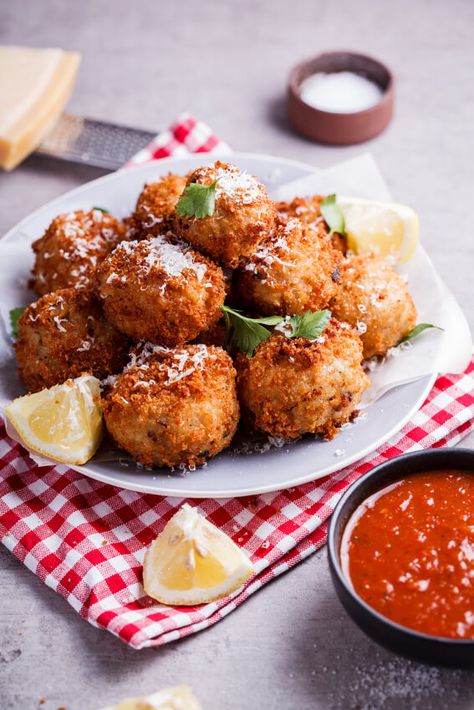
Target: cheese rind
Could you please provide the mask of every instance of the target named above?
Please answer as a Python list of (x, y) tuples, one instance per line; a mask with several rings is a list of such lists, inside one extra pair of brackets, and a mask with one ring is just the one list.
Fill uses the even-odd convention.
[(15, 167), (36, 148), (58, 119), (71, 93), (80, 62), (80, 55), (76, 52), (66, 52), (60, 49), (38, 49), (19, 47), (0, 47), (0, 167), (10, 171)]

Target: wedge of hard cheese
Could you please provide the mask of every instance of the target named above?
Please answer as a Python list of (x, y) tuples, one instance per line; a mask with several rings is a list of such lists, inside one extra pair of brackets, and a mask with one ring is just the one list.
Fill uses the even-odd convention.
[(8, 46), (0, 47), (0, 167), (10, 171), (35, 149), (59, 117), (71, 93), (80, 61), (80, 55), (75, 52), (67, 52), (60, 49), (39, 49)]

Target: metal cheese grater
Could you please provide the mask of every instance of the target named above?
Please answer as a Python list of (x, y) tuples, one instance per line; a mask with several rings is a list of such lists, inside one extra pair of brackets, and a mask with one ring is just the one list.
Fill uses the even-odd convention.
[(41, 143), (37, 149), (37, 153), (50, 156), (62, 160), (107, 169), (112, 171), (121, 167), (135, 154), (149, 144), (157, 133), (85, 118), (69, 114), (63, 114), (50, 132)]

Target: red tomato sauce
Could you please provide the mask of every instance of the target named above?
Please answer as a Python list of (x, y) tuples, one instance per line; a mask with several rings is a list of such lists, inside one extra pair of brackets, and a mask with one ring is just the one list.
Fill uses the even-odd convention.
[(415, 474), (382, 489), (363, 502), (351, 517), (345, 529), (341, 545), (341, 561), (343, 569), (358, 595), (375, 610), (399, 624), (430, 635), (460, 639), (474, 639), (474, 473), (452, 470), (442, 470)]

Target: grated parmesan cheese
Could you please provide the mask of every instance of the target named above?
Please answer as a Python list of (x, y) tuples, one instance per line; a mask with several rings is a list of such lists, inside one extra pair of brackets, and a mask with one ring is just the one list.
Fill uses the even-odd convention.
[(58, 316), (54, 316), (53, 320), (58, 330), (63, 333), (66, 332), (66, 328), (61, 324), (67, 322), (67, 319), (63, 318), (62, 319)]
[[(161, 370), (166, 371), (166, 376), (165, 385), (170, 385), (183, 379), (199, 369), (203, 370), (207, 359), (215, 359), (215, 355), (210, 352), (207, 346), (203, 344), (199, 344), (185, 348), (170, 348), (146, 342), (142, 344), (141, 348), (138, 353), (132, 353), (130, 361), (124, 369), (124, 373), (128, 372), (133, 369), (144, 372), (150, 368), (149, 360), (155, 355), (163, 355), (167, 357), (160, 361), (154, 363)], [(155, 383), (155, 381), (148, 379), (147, 386)], [(142, 381), (142, 385), (147, 384)]]
[[(207, 272), (207, 265), (199, 261), (189, 245), (182, 240), (172, 239), (165, 235), (159, 235), (154, 238), (142, 241), (121, 242), (112, 253), (116, 254), (121, 252), (127, 255), (136, 258), (138, 262), (137, 267), (146, 275), (155, 270), (162, 270), (167, 278), (175, 278), (182, 275), (187, 270), (192, 271), (201, 284)], [(108, 284), (120, 278), (113, 272), (107, 279)], [(162, 293), (166, 288), (166, 282), (162, 288)], [(120, 280), (124, 280), (123, 275)]]
[(290, 268), (295, 268), (295, 263), (286, 260), (282, 257), (290, 252), (290, 248), (287, 241), (287, 236), (293, 229), (298, 228), (299, 220), (295, 219), (289, 219), (283, 230), (279, 230), (270, 236), (268, 240), (259, 246), (245, 267), (246, 271), (263, 273), (268, 276), (270, 268), (275, 262)]
[(210, 176), (217, 180), (216, 191), (216, 199), (224, 195), (243, 205), (249, 205), (265, 194), (264, 187), (251, 175), (232, 165), (220, 164), (220, 165), (205, 167), (195, 173), (197, 179)]

